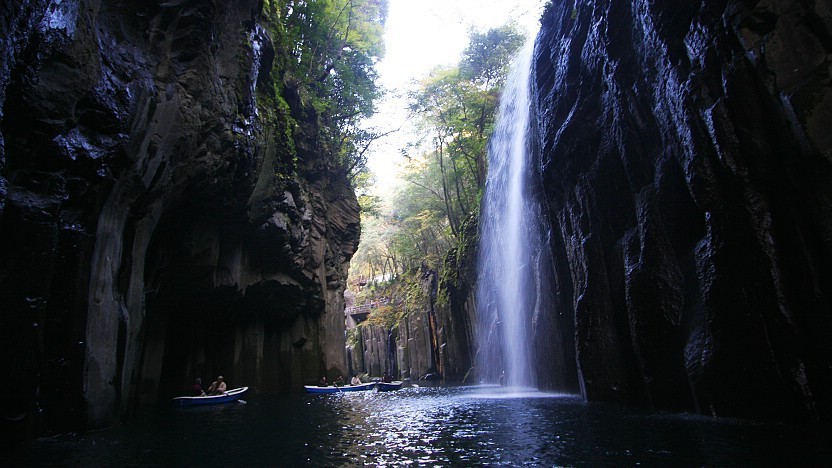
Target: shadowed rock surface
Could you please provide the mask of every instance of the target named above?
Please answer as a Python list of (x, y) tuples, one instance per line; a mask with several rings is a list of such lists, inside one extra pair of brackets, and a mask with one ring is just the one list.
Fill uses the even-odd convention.
[[(193, 377), (225, 376), (231, 386), (250, 385), (263, 392), (296, 389), (325, 373), (345, 374), (343, 296), (345, 269), (358, 240), (358, 204), (345, 178), (335, 175), (319, 145), (315, 115), (287, 76), (282, 99), (298, 125), (289, 141), (286, 115), (267, 105), (275, 51), (258, 23), (258, 1), (29, 1), (0, 5), (0, 327), (4, 332), (0, 361), (7, 382), (2, 391), (4, 433), (21, 435), (109, 425), (139, 408), (184, 392)], [(668, 410), (828, 421), (832, 415), (832, 184), (832, 90), (830, 84), (832, 9), (823, 1), (668, 2), (589, 0), (553, 3), (544, 16), (534, 67), (541, 195), (546, 199), (555, 261), (554, 294), (559, 304), (553, 314), (534, 318), (538, 360), (546, 368), (544, 387), (581, 392), (590, 400), (616, 400)], [(371, 360), (442, 373), (449, 380), (461, 379), (471, 366), (471, 254), (445, 265), (457, 274), (424, 276), (425, 306), (399, 326), (398, 339), (418, 342), (409, 352), (388, 333), (372, 332)]]
[(247, 385), (263, 392), (296, 390), (333, 368), (345, 372), (343, 306), (346, 265), (356, 248), (359, 232), (358, 204), (346, 178), (333, 170), (318, 142), (315, 115), (286, 76), (284, 100), (298, 128), (287, 132), (287, 116), (263, 103), (274, 101), (272, 60), (276, 52), (257, 21), (261, 4), (255, 0), (179, 2), (33, 1), (3, 3), (0, 41), (0, 298), (0, 327), (5, 331), (0, 362), (9, 383), (3, 390), (3, 429), (32, 433), (104, 426), (127, 416), (136, 408), (182, 394), (195, 376), (209, 382), (222, 373), (231, 387)]
[(832, 88), (830, 84), (832, 9), (823, 1), (669, 2), (592, 0), (556, 3), (546, 12), (537, 46), (534, 72), (540, 148), (541, 185), (548, 203), (556, 265), (556, 293), (562, 341), (568, 344), (577, 366), (568, 384), (592, 400), (619, 400), (669, 410), (683, 410), (723, 416), (743, 415), (830, 421), (832, 414), (832, 207)]

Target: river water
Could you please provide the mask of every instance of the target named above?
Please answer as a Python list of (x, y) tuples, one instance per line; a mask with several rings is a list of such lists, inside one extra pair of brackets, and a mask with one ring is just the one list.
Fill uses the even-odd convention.
[(1, 466), (298, 466), (440, 466), (509, 465), (544, 466), (567, 465), (760, 466), (831, 465), (830, 435), (777, 424), (689, 415), (648, 413), (610, 404), (587, 403), (575, 396), (535, 393), (513, 393), (494, 387), (412, 387), (389, 393), (361, 392), (326, 395), (252, 396), (244, 403), (201, 408), (159, 408), (146, 411), (132, 423), (99, 432), (40, 439), (24, 450), (4, 454), (0, 459)]

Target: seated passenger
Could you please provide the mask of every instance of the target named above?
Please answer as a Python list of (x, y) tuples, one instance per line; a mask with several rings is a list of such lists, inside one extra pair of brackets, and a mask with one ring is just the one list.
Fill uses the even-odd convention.
[(225, 382), (223, 376), (218, 376), (216, 380), (209, 386), (207, 393), (209, 395), (217, 395), (221, 394), (225, 392), (227, 387)]
[(196, 378), (193, 385), (192, 384), (191, 392), (191, 396), (205, 396), (205, 393), (201, 384), (201, 378)]

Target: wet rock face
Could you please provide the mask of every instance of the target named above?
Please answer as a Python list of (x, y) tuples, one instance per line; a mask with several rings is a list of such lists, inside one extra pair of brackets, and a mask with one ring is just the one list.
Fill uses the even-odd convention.
[(832, 416), (832, 257), (832, 154), (830, 65), (832, 13), (826, 2), (668, 2), (593, 0), (555, 3), (546, 14), (537, 47), (534, 73), (539, 121), (541, 180), (547, 196), (556, 262), (556, 290), (560, 310), (573, 312), (577, 381), (588, 398), (628, 401), (663, 409), (692, 410), (714, 415), (744, 415), (829, 420)]
[(260, 5), (256, 0), (182, 2), (24, 1), (2, 6), (2, 50), (0, 54), (0, 301), (0, 326), (6, 333), (0, 358), (15, 388), (4, 388), (5, 416), (10, 428), (65, 430), (109, 424), (140, 404), (151, 404), (183, 392), (195, 376), (208, 381), (222, 373), (232, 386), (250, 385), (261, 391), (289, 390), (318, 379), (325, 367), (344, 366), (343, 300), (346, 266), (358, 242), (358, 205), (346, 179), (328, 174), (325, 158), (316, 148), (316, 123), (299, 121), (295, 155), (288, 148), (286, 122), (259, 107), (258, 95), (274, 91), (269, 79), (274, 51), (265, 32), (257, 24)]

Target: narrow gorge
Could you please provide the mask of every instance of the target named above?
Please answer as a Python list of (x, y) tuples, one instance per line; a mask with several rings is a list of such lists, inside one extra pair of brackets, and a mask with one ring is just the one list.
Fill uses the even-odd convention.
[[(415, 366), (423, 374), (435, 369), (452, 382), (496, 381), (502, 371), (510, 381), (517, 366), (529, 368), (539, 389), (577, 393), (590, 401), (615, 401), (660, 410), (732, 416), (829, 422), (832, 415), (832, 335), (830, 260), (832, 249), (832, 168), (830, 56), (832, 49), (832, 10), (823, 2), (694, 2), (684, 6), (641, 2), (586, 1), (552, 2), (544, 12), (531, 66), (531, 119), (527, 152), (531, 176), (525, 196), (543, 201), (540, 229), (548, 242), (553, 265), (546, 269), (546, 249), (534, 250), (533, 234), (511, 253), (509, 231), (486, 234), (496, 218), (511, 217), (507, 205), (490, 212), (488, 188), (480, 222), (486, 228), (480, 239), (469, 234), (448, 256), (424, 313), (408, 313), (387, 347), (377, 338), (376, 367), (411, 361), (412, 352), (435, 357), (433, 367)], [(412, 319), (418, 318), (425, 344), (407, 347)], [(531, 289), (505, 300), (494, 294), (517, 282)], [(513, 333), (504, 318), (517, 311), (527, 329)], [(532, 234), (536, 227), (514, 218), (505, 225)], [(509, 197), (510, 184), (496, 180), (496, 197)], [(491, 155), (491, 171), (507, 170)], [(521, 98), (506, 91), (510, 104), (519, 105)], [(522, 338), (499, 344), (510, 333)], [(477, 287), (490, 291), (475, 298)], [(465, 341), (467, 349), (451, 346)]]
[[(288, 17), (297, 11), (273, 1), (26, 0), (0, 7), (0, 325), (0, 367), (6, 371), (1, 428), (20, 439), (110, 426), (184, 391), (195, 377), (225, 376), (230, 385), (250, 385), (254, 394), (299, 393), (303, 385), (352, 371), (469, 383), (492, 379), (522, 356), (524, 376), (509, 374), (513, 383), (663, 411), (829, 423), (832, 413), (832, 6), (821, 0), (652, 2), (647, 0), (555, 0), (546, 4), (527, 69), (529, 118), (527, 168), (537, 225), (513, 218), (543, 244), (488, 265), (482, 250), (500, 250), (503, 239), (480, 229), (495, 214), (484, 209), (454, 225), (456, 243), (437, 268), (412, 268), (412, 284), (398, 304), (401, 320), (349, 335), (344, 324), (348, 266), (361, 240), (360, 211), (350, 165), (334, 147), (336, 120), (309, 87), (334, 75), (334, 63), (323, 63), (315, 76), (297, 67), (306, 57), (274, 21), (275, 10)], [(518, 333), (529, 346), (514, 355), (477, 339), (501, 319), (486, 303), (524, 308), (526, 329)], [(521, 302), (476, 293), (484, 278), (477, 268), (517, 270), (513, 281), (536, 284)], [(334, 60), (354, 52), (344, 44)]]

